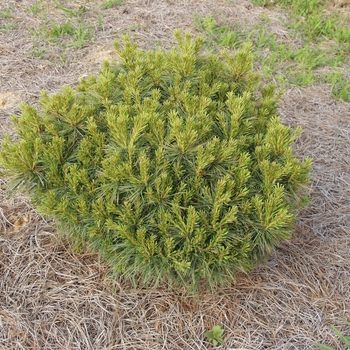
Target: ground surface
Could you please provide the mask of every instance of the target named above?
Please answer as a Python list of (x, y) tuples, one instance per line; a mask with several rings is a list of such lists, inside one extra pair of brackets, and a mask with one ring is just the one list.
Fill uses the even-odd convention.
[[(259, 267), (250, 277), (240, 277), (235, 285), (212, 294), (203, 289), (198, 297), (188, 297), (159, 288), (154, 290), (132, 290), (124, 281), (117, 281), (111, 286), (106, 279), (107, 268), (99, 264), (98, 257), (90, 254), (73, 254), (68, 243), (57, 240), (52, 224), (37, 214), (25, 197), (8, 198), (5, 180), (0, 181), (0, 349), (199, 349), (211, 348), (203, 334), (215, 325), (222, 325), (227, 349), (313, 349), (313, 342), (322, 342), (340, 349), (342, 344), (330, 326), (335, 325), (342, 331), (347, 331), (342, 320), (350, 318), (350, 104), (332, 99), (327, 83), (304, 88), (288, 86), (280, 103), (280, 113), (286, 123), (294, 126), (301, 125), (304, 131), (295, 148), (300, 157), (310, 156), (314, 158), (312, 178), (312, 201), (309, 207), (302, 211), (292, 239), (278, 247), (266, 266)], [(59, 1), (65, 10), (76, 11), (71, 17), (53, 1), (8, 0), (0, 2), (0, 139), (5, 131), (13, 133), (9, 117), (12, 113), (19, 114), (18, 102), (22, 100), (36, 104), (41, 90), (58, 91), (64, 83), (74, 85), (80, 77), (97, 73), (102, 59), (115, 59), (112, 42), (123, 33), (131, 33), (144, 48), (160, 45), (168, 48), (173, 41), (172, 32), (176, 27), (196, 33), (193, 16), (212, 16), (216, 19), (253, 25), (263, 15), (272, 19), (271, 31), (288, 41), (282, 20), (287, 14), (253, 6), (249, 1), (207, 0), (125, 0), (123, 4), (108, 8), (113, 1)], [(82, 23), (79, 33), (68, 34), (55, 43), (55, 33), (45, 30), (45, 25), (51, 21)], [(334, 5), (348, 9), (346, 1), (335, 1)]]

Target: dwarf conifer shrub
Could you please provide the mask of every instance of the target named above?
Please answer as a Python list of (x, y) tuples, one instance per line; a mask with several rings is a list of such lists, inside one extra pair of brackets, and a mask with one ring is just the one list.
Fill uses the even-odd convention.
[(49, 95), (43, 91), (39, 109), (23, 103), (21, 118), (12, 117), (19, 136), (13, 141), (8, 134), (1, 145), (0, 160), (5, 174), (11, 177), (14, 188), (28, 191), (39, 212), (54, 218), (64, 231), (69, 233), (76, 245), (86, 244), (103, 255), (117, 273), (137, 283), (156, 284), (163, 281), (196, 287), (201, 279), (212, 286), (230, 282), (238, 271), (247, 272), (269, 255), (277, 243), (289, 238), (297, 210), (306, 202), (311, 163), (309, 159), (302, 161), (293, 156), (292, 145), (300, 132), (282, 124), (276, 109), (277, 99), (273, 85), (259, 88), (259, 77), (253, 71), (249, 44), (232, 54), (223, 51), (220, 55), (204, 54), (201, 50), (204, 39), (176, 31), (178, 45), (170, 51), (142, 51), (125, 36), (123, 46), (114, 45), (123, 62), (113, 65), (105, 62), (99, 74), (81, 80), (77, 88), (65, 87), (60, 94)]

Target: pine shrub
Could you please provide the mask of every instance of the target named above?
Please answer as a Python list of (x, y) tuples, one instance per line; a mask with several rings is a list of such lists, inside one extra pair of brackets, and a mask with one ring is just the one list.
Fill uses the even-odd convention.
[(225, 51), (217, 55), (203, 53), (203, 39), (175, 31), (177, 46), (168, 51), (158, 50), (142, 51), (126, 35), (123, 45), (115, 44), (122, 63), (104, 63), (99, 75), (82, 79), (76, 89), (65, 87), (57, 94), (42, 93), (39, 109), (23, 103), (21, 117), (12, 117), (18, 136), (13, 140), (7, 134), (1, 145), (0, 160), (4, 174), (12, 179), (13, 188), (28, 193), (39, 212), (55, 219), (61, 231), (69, 234), (76, 246), (98, 251), (112, 267), (113, 271), (138, 285), (143, 284), (151, 286), (163, 282), (196, 288), (201, 280), (211, 286), (229, 284), (238, 272), (248, 272), (269, 255), (276, 244), (290, 237), (297, 212), (307, 201), (311, 159), (299, 160), (293, 154), (292, 146), (300, 132), (282, 124), (277, 112), (277, 97), (273, 85), (262, 86), (258, 75), (252, 71), (251, 47), (247, 44), (233, 54)]

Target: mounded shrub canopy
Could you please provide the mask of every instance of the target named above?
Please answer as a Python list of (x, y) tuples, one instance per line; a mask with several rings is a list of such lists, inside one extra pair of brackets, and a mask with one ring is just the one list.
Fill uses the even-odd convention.
[(229, 283), (238, 271), (248, 272), (259, 262), (266, 258), (276, 244), (290, 237), (296, 212), (307, 200), (311, 159), (300, 161), (293, 155), (292, 146), (300, 131), (283, 125), (277, 114), (275, 89), (272, 85), (260, 88), (259, 77), (253, 71), (249, 44), (232, 54), (223, 51), (219, 56), (201, 53), (203, 38), (193, 39), (190, 34), (182, 35), (178, 30), (175, 34), (178, 46), (167, 52), (156, 50), (143, 52), (125, 36), (123, 48), (115, 44), (123, 63), (112, 65), (105, 62), (98, 76), (82, 79), (76, 89), (65, 87), (62, 92), (51, 96), (43, 92), (38, 109), (22, 103), (22, 116), (12, 118), (19, 137), (13, 142), (8, 134), (1, 145), (0, 160), (4, 173), (12, 178), (14, 188), (29, 191), (33, 202), (40, 212), (56, 219), (62, 230), (70, 234), (76, 247), (84, 247), (86, 243), (105, 257), (115, 271), (136, 283), (156, 284), (165, 281), (195, 288), (202, 279), (212, 286)]

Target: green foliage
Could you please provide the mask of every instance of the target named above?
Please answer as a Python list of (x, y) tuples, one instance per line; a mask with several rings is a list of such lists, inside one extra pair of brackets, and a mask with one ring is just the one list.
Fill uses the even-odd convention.
[(277, 4), (287, 8), (291, 13), (293, 17), (292, 25), (294, 29), (302, 31), (309, 39), (317, 39), (321, 36), (324, 36), (330, 39), (334, 39), (340, 43), (350, 43), (350, 28), (342, 26), (340, 22), (343, 18), (349, 17), (345, 10), (343, 15), (327, 14), (328, 11), (325, 11), (326, 2), (318, 0), (275, 0), (271, 1), (257, 0), (253, 2), (257, 5), (270, 6)]
[(79, 8), (78, 10), (72, 10), (61, 5), (58, 0), (54, 0), (55, 3), (57, 7), (61, 10), (68, 16), (70, 16), (74, 17), (75, 16), (79, 16), (85, 12), (86, 12), (86, 8), (84, 6)]
[(325, 81), (330, 83), (331, 85), (331, 91), (334, 96), (338, 96), (347, 102), (350, 102), (350, 82), (345, 79), (340, 72), (332, 72), (326, 77)]
[(40, 12), (42, 8), (42, 3), (41, 1), (37, 1), (34, 5), (29, 8), (29, 11), (34, 15), (38, 15)]
[(78, 21), (80, 22), (75, 24), (69, 20), (64, 21), (66, 22), (61, 23), (57, 23), (51, 20), (45, 27), (41, 27), (37, 30), (35, 32), (36, 35), (47, 40), (49, 44), (54, 45), (62, 44), (62, 40), (67, 41), (66, 46), (68, 47), (81, 48), (85, 46), (87, 42), (91, 39), (93, 34), (91, 26), (88, 25), (82, 21)]
[(12, 13), (10, 9), (6, 9), (6, 10), (0, 12), (0, 19), (3, 18), (10, 18), (12, 17)]
[(222, 338), (224, 331), (219, 325), (214, 325), (216, 326), (213, 326), (212, 330), (204, 333), (205, 337), (215, 346), (219, 343), (223, 345), (225, 345), (225, 343), (223, 339)]
[(123, 0), (108, 0), (102, 4), (102, 7), (106, 9), (111, 8), (117, 5), (121, 5), (123, 4)]
[(329, 11), (325, 10), (326, 2), (318, 0), (274, 0), (270, 1), (260, 0), (256, 0), (252, 3), (262, 6), (268, 6), (279, 5), (288, 9), (292, 16), (291, 27), (296, 30), (302, 32), (308, 39), (312, 39), (317, 41), (325, 37), (331, 40), (336, 40), (339, 45), (347, 44), (347, 47), (350, 41), (350, 28), (348, 25), (350, 17), (348, 12), (344, 11), (338, 13), (329, 14)]
[[(298, 48), (294, 45), (286, 43), (279, 43), (275, 34), (270, 33), (268, 18), (260, 17), (261, 23), (251, 28), (244, 27), (246, 26), (218, 24), (214, 18), (209, 15), (203, 18), (195, 16), (194, 25), (206, 35), (208, 48), (217, 50), (217, 46), (237, 49), (244, 43), (248, 41), (252, 43), (252, 51), (255, 65), (259, 68), (267, 80), (275, 79), (282, 82), (300, 86), (309, 86), (321, 82), (329, 83), (331, 92), (335, 98), (349, 101), (349, 81), (343, 71), (347, 71), (347, 67), (350, 38), (350, 27), (346, 25), (342, 26), (338, 23), (347, 23), (350, 19), (343, 19), (340, 15), (329, 17), (325, 16), (325, 11), (320, 11), (318, 7), (319, 1), (281, 1), (269, 2), (254, 1), (257, 5), (272, 6), (277, 3), (286, 6), (292, 13), (290, 21), (287, 25), (290, 31), (289, 35), (298, 38), (298, 42), (302, 41), (302, 45)], [(325, 75), (325, 70), (319, 69), (327, 65), (332, 72)], [(335, 38), (337, 42), (330, 45), (330, 40), (334, 41)]]
[(0, 26), (0, 31), (6, 32), (11, 30), (18, 29), (19, 27), (18, 25), (10, 23), (11, 24), (5, 25), (4, 24), (1, 28)]
[[(344, 345), (341, 350), (345, 350), (350, 349), (350, 336), (346, 336), (341, 333), (341, 331), (335, 327), (333, 326), (332, 328), (342, 341), (343, 341)], [(316, 346), (323, 349), (330, 350), (335, 350), (335, 349), (331, 347), (324, 344), (313, 344)], [(350, 322), (345, 321), (345, 322), (350, 328)]]
[(69, 232), (77, 248), (87, 244), (106, 258), (118, 275), (122, 275), (136, 284), (155, 285), (163, 281), (196, 289), (201, 279), (213, 286), (231, 283), (237, 272), (248, 272), (271, 253), (276, 243), (289, 238), (297, 210), (307, 202), (311, 159), (300, 161), (293, 155), (292, 146), (300, 131), (283, 125), (277, 113), (277, 99), (274, 86), (259, 87), (259, 76), (252, 71), (251, 45), (245, 45), (234, 54), (224, 51), (218, 56), (202, 53), (203, 37), (192, 39), (190, 34), (183, 35), (175, 31), (178, 46), (167, 52), (157, 50), (143, 52), (125, 36), (123, 49), (117, 42), (115, 46), (123, 62), (114, 66), (105, 62), (99, 75), (81, 80), (76, 90), (66, 86), (61, 93), (50, 96), (43, 91), (40, 110), (22, 103), (22, 116), (12, 118), (19, 137), (14, 141), (7, 135), (1, 145), (0, 162), (6, 175), (12, 178), (12, 189), (28, 191), (40, 212), (55, 218), (65, 232)]

